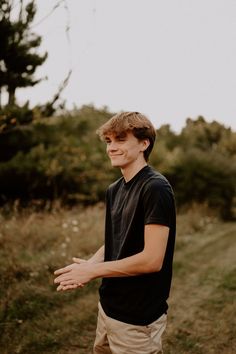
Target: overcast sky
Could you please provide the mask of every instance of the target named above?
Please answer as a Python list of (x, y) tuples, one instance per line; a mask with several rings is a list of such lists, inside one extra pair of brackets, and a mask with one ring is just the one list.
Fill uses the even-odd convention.
[[(32, 88), (18, 91), (17, 96), (21, 102), (29, 99), (32, 104), (42, 103), (51, 98), (71, 68), (72, 76), (62, 96), (67, 102), (67, 107), (71, 108), (74, 104), (79, 107), (85, 104), (93, 104), (98, 108), (106, 106), (113, 112), (124, 110), (140, 111), (147, 114), (157, 128), (163, 124), (170, 124), (175, 131), (179, 131), (184, 125), (187, 117), (195, 118), (201, 114), (209, 121), (216, 120), (236, 130), (236, 0), (82, 0), (52, 1), (37, 0), (38, 10), (33, 29), (37, 33), (44, 36), (40, 51), (47, 50), (49, 55), (47, 61), (37, 72), (38, 77), (48, 76), (48, 80)], [(50, 16), (46, 17), (57, 3), (61, 3)]]

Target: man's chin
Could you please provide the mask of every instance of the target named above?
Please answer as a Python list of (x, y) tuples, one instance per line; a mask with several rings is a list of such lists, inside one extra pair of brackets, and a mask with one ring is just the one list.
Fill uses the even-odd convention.
[(119, 169), (120, 165), (120, 164), (115, 162), (111, 162), (111, 166), (114, 167), (118, 167)]

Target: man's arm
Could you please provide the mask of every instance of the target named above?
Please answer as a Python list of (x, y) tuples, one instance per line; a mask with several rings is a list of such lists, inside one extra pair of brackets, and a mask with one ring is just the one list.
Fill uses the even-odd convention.
[(101, 246), (98, 250), (92, 257), (87, 260), (82, 259), (74, 257), (73, 256), (73, 261), (76, 263), (80, 264), (86, 262), (93, 263), (97, 263), (104, 262), (104, 246), (105, 245)]
[(105, 245), (101, 246), (98, 250), (88, 261), (88, 262), (93, 263), (97, 263), (104, 262), (104, 246)]
[(158, 272), (162, 267), (168, 239), (169, 229), (167, 226), (152, 224), (145, 226), (145, 243), (143, 251), (132, 256), (120, 260), (98, 263), (87, 262), (79, 264), (73, 264), (56, 271), (55, 274), (59, 276), (55, 279), (55, 283), (59, 283), (58, 290), (65, 290), (72, 285), (76, 287), (75, 285), (80, 286), (88, 282), (93, 279), (101, 277), (121, 277), (134, 276), (147, 273)]

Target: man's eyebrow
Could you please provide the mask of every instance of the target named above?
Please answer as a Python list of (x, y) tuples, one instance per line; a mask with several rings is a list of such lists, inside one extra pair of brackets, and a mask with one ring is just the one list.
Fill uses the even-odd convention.
[(104, 140), (106, 141), (110, 141), (112, 139), (110, 138), (119, 139), (124, 138), (128, 135), (127, 134), (126, 132), (122, 132), (120, 133), (114, 134), (116, 133), (109, 135), (109, 134), (104, 136)]
[(127, 134), (126, 132), (122, 132), (120, 133), (115, 135), (115, 139), (116, 138), (120, 139), (118, 138), (124, 138), (128, 135)]

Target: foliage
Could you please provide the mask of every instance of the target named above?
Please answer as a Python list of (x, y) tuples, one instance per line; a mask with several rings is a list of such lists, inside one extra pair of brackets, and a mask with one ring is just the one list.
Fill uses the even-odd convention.
[(91, 107), (83, 107), (80, 111), (76, 110), (68, 116), (55, 117), (51, 122), (40, 121), (30, 126), (17, 128), (2, 135), (0, 146), (6, 149), (0, 149), (1, 168), (0, 173), (0, 187), (1, 201), (20, 199), (25, 202), (32, 199), (51, 200), (60, 198), (63, 203), (73, 203), (78, 202), (93, 203), (104, 198), (104, 193), (107, 186), (115, 177), (115, 171), (111, 168), (104, 152), (104, 146), (95, 133), (96, 128), (106, 120), (112, 115), (106, 111), (97, 111)]
[[(111, 168), (105, 153), (104, 145), (95, 134), (96, 129), (113, 114), (104, 109), (98, 110), (91, 106), (85, 106), (80, 109), (76, 109), (63, 115), (51, 117), (50, 120), (38, 119), (34, 120), (32, 125), (24, 126), (18, 126), (1, 134), (0, 145), (0, 204), (17, 200), (24, 205), (33, 200), (40, 200), (40, 205), (46, 205), (48, 200), (52, 202), (57, 198), (64, 204), (79, 203), (90, 204), (104, 199), (104, 194), (108, 185), (120, 175), (118, 170)], [(200, 116), (197, 120), (188, 119), (184, 128), (179, 134), (172, 132), (168, 125), (162, 126), (157, 132), (157, 142), (151, 155), (150, 164), (167, 176), (174, 188), (178, 208), (184, 207), (195, 202), (205, 203), (210, 207), (216, 209), (225, 220), (234, 217), (235, 202), (236, 158), (236, 133), (216, 122), (208, 123)]]
[(32, 109), (29, 108), (29, 106), (28, 101), (27, 103), (20, 107), (20, 106), (13, 104), (15, 105), (10, 105), (3, 107), (5, 108), (0, 109), (0, 134), (7, 131), (12, 129), (19, 125), (27, 125), (32, 122), (34, 118), (34, 114)]
[(166, 173), (173, 185), (176, 193), (176, 198), (179, 205), (196, 202), (201, 203), (207, 202), (210, 207), (217, 208), (224, 219), (228, 219), (232, 218), (233, 200), (235, 193), (235, 186), (236, 168), (235, 163), (233, 166), (231, 159), (221, 155), (212, 152), (206, 153), (198, 149), (191, 148), (184, 154), (182, 154), (179, 160), (174, 162)]
[(221, 216), (225, 219), (230, 219), (234, 216), (236, 183), (236, 133), (227, 128), (215, 121), (208, 123), (203, 117), (199, 117), (195, 120), (187, 119), (186, 125), (178, 135), (172, 132), (169, 126), (162, 126), (157, 133), (158, 141), (154, 149), (151, 162), (165, 174), (170, 181), (174, 189), (176, 197), (178, 207), (196, 202), (204, 203), (205, 201), (210, 207), (218, 209)]
[[(37, 9), (35, 0), (21, 0), (16, 3), (14, 0), (2, 0), (0, 3), (0, 40), (1, 44), (0, 49), (0, 134), (21, 125), (28, 125), (39, 117), (50, 117), (57, 111), (64, 108), (65, 102), (61, 101), (61, 94), (67, 85), (72, 72), (70, 70), (65, 79), (62, 81), (53, 97), (45, 103), (34, 107), (33, 109), (29, 108), (29, 101), (22, 106), (17, 103), (15, 95), (17, 89), (36, 85), (43, 79), (35, 78), (35, 73), (38, 67), (44, 63), (47, 57), (47, 53), (39, 54), (38, 50), (41, 44), (42, 38), (31, 30)], [(4, 107), (1, 101), (1, 95), (6, 91), (8, 95), (8, 102)]]
[(8, 105), (15, 105), (15, 92), (17, 88), (24, 87), (33, 86), (41, 80), (35, 78), (34, 74), (38, 66), (43, 64), (47, 57), (47, 53), (40, 55), (36, 52), (41, 43), (41, 37), (31, 31), (31, 25), (36, 13), (36, 5), (34, 0), (30, 1), (25, 5), (23, 0), (19, 1), (17, 11), (13, 0), (5, 0), (1, 1), (0, 14), (0, 30), (1, 36), (0, 59), (0, 92), (2, 88), (6, 88), (8, 95)]

